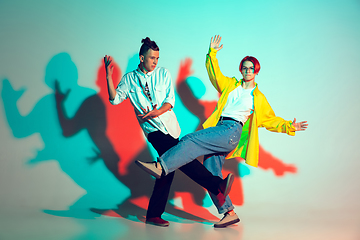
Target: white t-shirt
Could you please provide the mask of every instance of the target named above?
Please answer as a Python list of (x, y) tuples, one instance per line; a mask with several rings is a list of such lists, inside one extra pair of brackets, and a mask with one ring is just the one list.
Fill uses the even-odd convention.
[(227, 101), (225, 106), (222, 112), (221, 116), (225, 117), (229, 117), (242, 122), (244, 125), (247, 120), (254, 110), (254, 100), (253, 91), (255, 88), (248, 89), (244, 89), (240, 86), (229, 93)]

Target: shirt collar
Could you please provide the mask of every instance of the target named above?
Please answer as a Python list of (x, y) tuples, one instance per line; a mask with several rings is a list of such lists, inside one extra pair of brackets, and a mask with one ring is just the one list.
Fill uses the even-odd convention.
[(136, 68), (137, 74), (138, 74), (143, 77), (146, 78), (151, 76), (158, 68), (157, 66), (153, 71), (146, 73), (146, 74), (141, 71), (140, 66), (139, 64), (137, 70)]

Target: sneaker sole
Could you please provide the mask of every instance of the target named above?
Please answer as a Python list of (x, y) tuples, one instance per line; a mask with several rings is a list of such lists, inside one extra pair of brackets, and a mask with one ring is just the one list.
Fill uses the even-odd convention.
[(168, 223), (164, 224), (158, 224), (151, 222), (144, 222), (147, 224), (157, 226), (163, 227), (167, 227), (171, 224)]
[(153, 171), (144, 165), (143, 164), (141, 161), (136, 160), (135, 163), (137, 165), (146, 172), (158, 179), (162, 178), (161, 177), (161, 175), (160, 175), (154, 171)]
[(238, 219), (233, 220), (229, 222), (219, 225), (216, 225), (215, 223), (214, 228), (224, 228), (230, 225), (240, 222), (240, 221), (239, 217)]

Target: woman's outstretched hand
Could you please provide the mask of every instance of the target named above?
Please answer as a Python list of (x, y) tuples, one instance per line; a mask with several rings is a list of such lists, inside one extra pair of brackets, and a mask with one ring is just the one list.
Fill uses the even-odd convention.
[(213, 37), (211, 38), (210, 47), (218, 51), (222, 49), (223, 47), (222, 43), (220, 46), (221, 39), (222, 39), (220, 35), (215, 35), (214, 39)]
[(296, 119), (295, 117), (292, 124), (295, 128), (295, 131), (302, 131), (306, 130), (307, 126), (308, 126), (307, 121), (298, 122), (297, 124)]

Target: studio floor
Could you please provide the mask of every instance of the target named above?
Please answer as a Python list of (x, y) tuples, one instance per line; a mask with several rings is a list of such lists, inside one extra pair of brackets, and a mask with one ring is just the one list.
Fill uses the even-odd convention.
[[(301, 210), (279, 211), (278, 207), (250, 206), (240, 207), (235, 209), (241, 219), (240, 223), (224, 229), (213, 229), (213, 221), (190, 220), (166, 213), (162, 217), (170, 222), (170, 226), (165, 228), (144, 224), (144, 217), (130, 215), (126, 218), (118, 216), (114, 210), (101, 214), (95, 214), (89, 210), (51, 211), (38, 210), (22, 207), (15, 209), (8, 209), (2, 208), (0, 214), (0, 240), (20, 239), (35, 240), (98, 239), (104, 240), (111, 239), (155, 239), (159, 240), (166, 239), (195, 239), (212, 240), (223, 239), (252, 240), (262, 239), (271, 240), (360, 240), (359, 217), (349, 212), (337, 213), (333, 212), (307, 211)], [(211, 207), (209, 211), (215, 216), (220, 217)]]

